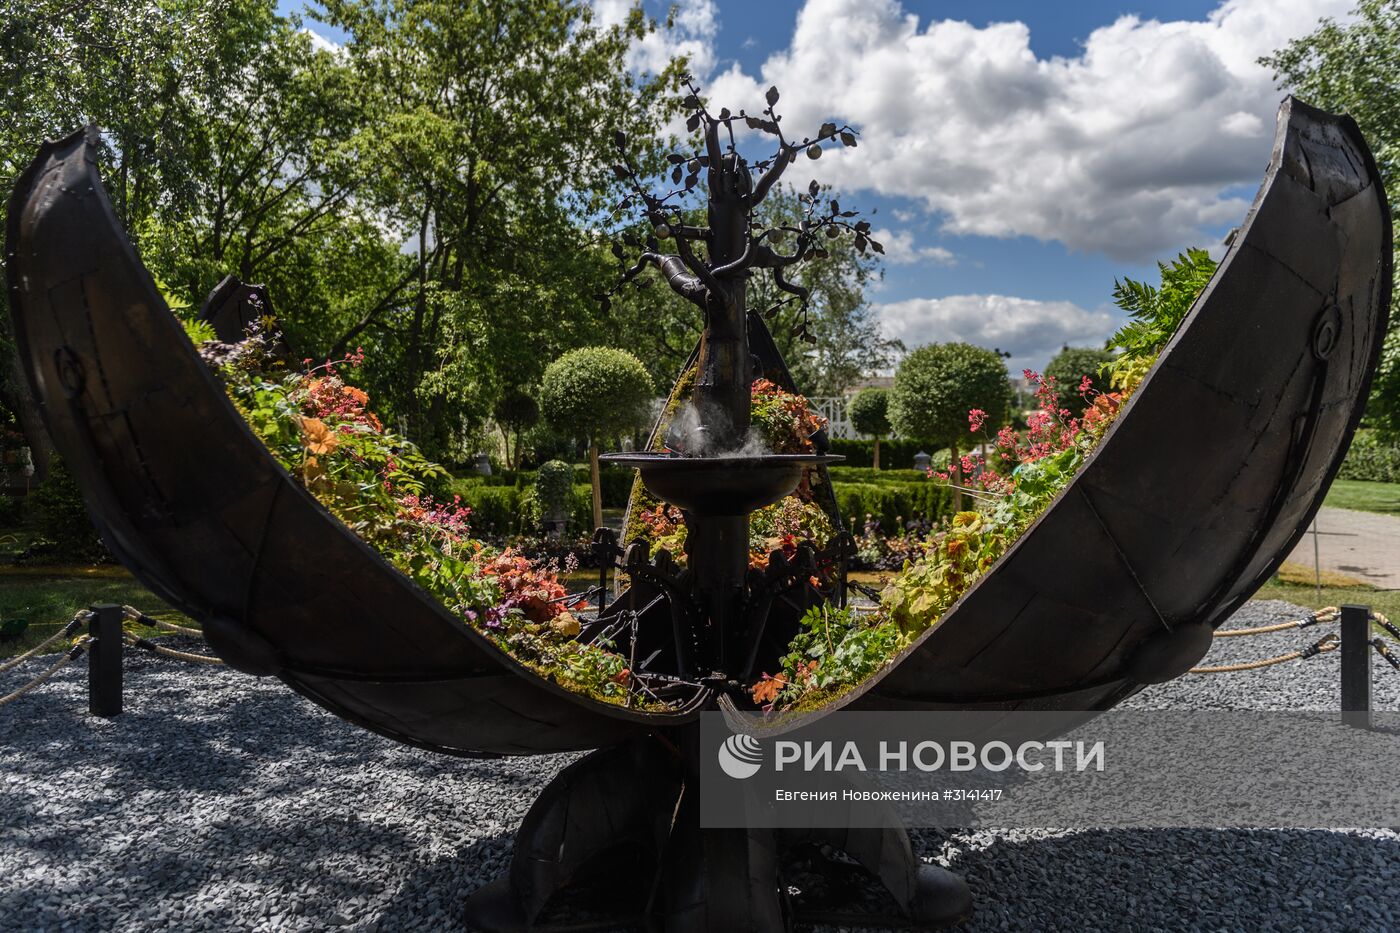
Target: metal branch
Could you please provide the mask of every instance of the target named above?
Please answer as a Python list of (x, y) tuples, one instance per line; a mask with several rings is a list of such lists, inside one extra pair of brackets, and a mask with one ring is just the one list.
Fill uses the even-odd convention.
[(713, 274), (694, 254), (686, 238), (677, 238), (676, 243), (678, 255), (685, 265), (716, 298), (727, 301), (726, 293), (718, 280)]
[(750, 206), (756, 206), (762, 202), (771, 188), (781, 177), (791, 160), (790, 155), (796, 149), (784, 143), (780, 145), (779, 151), (773, 162), (763, 174), (755, 186), (750, 198)]
[(782, 267), (775, 267), (772, 272), (775, 285), (781, 290), (797, 297), (800, 301), (804, 310), (807, 306), (810, 295), (809, 290), (801, 286), (789, 282), (785, 279)]

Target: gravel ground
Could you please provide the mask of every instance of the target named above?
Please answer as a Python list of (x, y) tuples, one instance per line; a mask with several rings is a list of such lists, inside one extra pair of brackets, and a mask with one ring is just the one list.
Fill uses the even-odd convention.
[[(461, 930), (461, 900), (474, 888), (506, 870), (513, 833), (534, 795), (572, 756), (473, 762), (407, 749), (339, 721), (276, 683), (138, 654), (128, 655), (126, 714), (109, 722), (86, 715), (86, 680), (81, 663), (0, 713), (0, 930)], [(1318, 831), (1013, 830), (964, 833), (922, 831), (913, 835), (917, 851), (966, 875), (978, 910), (964, 930), (1400, 930), (1400, 835), (1388, 830)], [(1338, 701), (1336, 654), (1267, 671), (1182, 679), (1144, 691), (1124, 706), (1142, 709), (1336, 709)], [(1315, 637), (1295, 633), (1218, 641), (1212, 664), (1279, 654)], [(1302, 612), (1286, 603), (1258, 602), (1241, 609), (1230, 627), (1279, 621)], [(1378, 668), (1375, 706), (1400, 710), (1400, 678)], [(22, 682), (13, 671), (0, 678), (0, 692)]]

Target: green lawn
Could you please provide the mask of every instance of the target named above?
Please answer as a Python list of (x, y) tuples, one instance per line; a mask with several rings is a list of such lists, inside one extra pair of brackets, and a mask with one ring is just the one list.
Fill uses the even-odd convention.
[(1332, 484), (1324, 504), (1332, 507), (1385, 514), (1400, 515), (1400, 483), (1390, 483), (1350, 480), (1337, 480)]
[[(0, 658), (14, 656), (43, 641), (68, 622), (76, 612), (95, 604), (108, 603), (131, 605), (156, 618), (185, 625), (195, 624), (154, 596), (120, 566), (109, 565), (96, 567), (51, 566), (33, 567), (0, 566), (0, 619), (23, 618), (30, 623), (20, 639), (0, 641)], [(153, 630), (138, 626), (130, 629), (138, 635), (154, 634)]]

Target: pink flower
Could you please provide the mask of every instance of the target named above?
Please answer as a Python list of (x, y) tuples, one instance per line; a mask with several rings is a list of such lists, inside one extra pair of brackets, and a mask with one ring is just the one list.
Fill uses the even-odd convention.
[(981, 430), (988, 416), (984, 410), (978, 409), (971, 409), (968, 416), (971, 431), (977, 432)]

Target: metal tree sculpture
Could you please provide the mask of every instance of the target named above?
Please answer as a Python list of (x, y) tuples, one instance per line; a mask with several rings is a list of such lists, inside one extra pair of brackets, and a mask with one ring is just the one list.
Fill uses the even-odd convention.
[[(692, 78), (686, 77), (687, 129), (701, 134), (703, 152), (668, 154), (669, 180), (675, 187), (662, 195), (650, 191), (627, 151), (627, 138), (619, 130), (613, 138), (621, 157), (613, 172), (633, 189), (617, 206), (620, 216), (636, 210), (639, 220), (652, 228), (644, 244), (633, 234), (623, 235), (624, 244), (643, 249), (603, 301), (654, 265), (672, 290), (704, 311), (705, 323), (698, 359), (694, 399), (702, 441), (686, 453), (697, 455), (725, 452), (742, 444), (748, 434), (753, 373), (746, 329), (748, 279), (753, 270), (770, 269), (776, 287), (791, 297), (763, 311), (767, 318), (792, 301), (800, 302), (793, 336), (815, 343), (808, 321), (809, 290), (789, 280), (787, 270), (807, 260), (830, 256), (822, 241), (853, 235), (856, 250), (883, 253), (883, 246), (872, 238), (868, 220), (851, 221), (858, 212), (842, 209), (836, 198), (824, 198), (821, 186), (814, 179), (799, 197), (805, 209), (797, 223), (764, 228), (754, 220), (755, 211), (801, 153), (817, 160), (827, 142), (855, 148), (857, 132), (849, 126), (825, 122), (814, 137), (788, 138), (775, 109), (780, 92), (771, 86), (761, 117), (722, 108), (716, 115), (707, 109)], [(777, 138), (778, 149), (771, 157), (750, 164), (735, 145), (734, 121)], [(702, 170), (707, 178), (707, 226), (687, 224), (683, 200), (697, 188)], [(779, 245), (790, 234), (796, 238), (792, 253), (779, 252)], [(614, 243), (613, 252), (622, 261), (627, 256), (623, 243)], [(661, 241), (674, 241), (675, 253), (663, 252)]]

